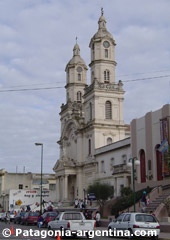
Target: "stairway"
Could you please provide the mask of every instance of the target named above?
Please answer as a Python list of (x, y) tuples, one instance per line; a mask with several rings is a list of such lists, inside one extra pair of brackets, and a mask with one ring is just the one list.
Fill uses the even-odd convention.
[(154, 212), (161, 203), (169, 196), (170, 196), (170, 190), (168, 189), (166, 190), (164, 190), (162, 194), (154, 200), (155, 201), (150, 202), (150, 204), (146, 207), (145, 212), (148, 212), (153, 211)]

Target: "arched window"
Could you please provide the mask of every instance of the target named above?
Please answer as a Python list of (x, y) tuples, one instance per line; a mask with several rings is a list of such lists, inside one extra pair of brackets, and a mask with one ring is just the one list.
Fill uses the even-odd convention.
[(157, 145), (155, 149), (156, 151), (156, 158), (157, 172), (157, 179), (158, 181), (163, 180), (163, 176), (162, 165), (162, 155), (160, 151), (158, 151), (158, 149), (160, 146), (161, 145)]
[(112, 143), (112, 139), (113, 138), (109, 137), (107, 139), (107, 145)]
[(145, 159), (145, 153), (143, 149), (140, 151), (140, 169), (141, 179), (141, 183), (146, 182), (146, 174)]
[(77, 93), (77, 102), (80, 103), (81, 103), (82, 99), (82, 94), (79, 90)]
[(110, 161), (111, 169), (113, 169), (115, 163), (115, 159), (113, 158), (112, 157)]
[(92, 47), (92, 57), (94, 60), (95, 56), (95, 46), (93, 42)]
[(90, 156), (91, 154), (91, 139), (89, 139), (88, 144), (88, 149), (89, 151), (88, 150)]
[(124, 154), (122, 157), (122, 160), (125, 165), (127, 161), (127, 155)]
[(112, 119), (112, 105), (110, 101), (106, 101), (105, 106), (105, 118), (108, 119)]
[(105, 49), (105, 58), (108, 58), (108, 49)]
[(78, 73), (78, 81), (81, 81), (81, 75), (82, 74)]
[(92, 119), (92, 103), (90, 101), (89, 108), (89, 115), (91, 121)]
[(106, 83), (110, 81), (110, 72), (107, 70), (105, 70), (104, 73), (104, 82), (106, 82)]
[(67, 102), (69, 99), (69, 92), (67, 92)]
[(105, 171), (105, 163), (103, 159), (101, 162), (101, 172), (104, 173)]
[(94, 81), (94, 72), (92, 70), (91, 77), (93, 83)]

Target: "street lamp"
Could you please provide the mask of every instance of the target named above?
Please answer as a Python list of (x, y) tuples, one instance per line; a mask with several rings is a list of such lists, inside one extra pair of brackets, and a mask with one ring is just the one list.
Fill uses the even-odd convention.
[(41, 177), (40, 192), (40, 214), (42, 214), (42, 180), (43, 166), (43, 144), (41, 143), (35, 143), (36, 146), (41, 146)]
[(140, 165), (140, 161), (136, 158), (138, 157), (133, 157), (135, 158), (130, 158), (128, 163), (127, 166), (132, 168), (131, 171), (132, 169), (132, 174), (133, 188), (133, 193), (134, 207), (134, 212), (136, 212), (136, 199), (135, 184), (135, 165), (138, 166)]
[(5, 207), (4, 204), (5, 206), (4, 201), (6, 194), (4, 193), (2, 193), (3, 201), (3, 209), (5, 212)]

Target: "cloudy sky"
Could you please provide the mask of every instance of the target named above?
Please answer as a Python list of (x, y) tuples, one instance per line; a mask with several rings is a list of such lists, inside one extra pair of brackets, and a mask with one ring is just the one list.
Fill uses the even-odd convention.
[[(59, 113), (61, 104), (65, 102), (65, 66), (71, 58), (76, 36), (81, 49), (81, 55), (88, 65), (90, 61), (90, 50), (88, 46), (91, 38), (97, 30), (101, 7), (104, 7), (104, 14), (107, 21), (107, 29), (112, 33), (117, 44), (116, 49), (116, 60), (118, 64), (116, 70), (116, 79), (124, 81), (125, 96), (124, 111), (125, 122), (129, 123), (134, 118), (142, 116), (147, 112), (155, 110), (170, 102), (170, 14), (170, 0), (66, 0), (0, 0), (0, 169), (4, 167), (7, 171), (15, 172), (17, 167), (18, 172), (22, 172), (25, 165), (26, 171), (39, 172), (40, 166), (40, 147), (35, 147), (34, 142), (42, 142), (44, 146), (44, 172), (51, 172), (54, 165), (59, 156), (59, 147), (56, 143), (60, 136), (60, 124)], [(126, 80), (145, 79), (138, 81), (126, 82)], [(53, 89), (27, 90), (39, 88), (51, 88)], [(21, 91), (12, 91), (25, 89)]]

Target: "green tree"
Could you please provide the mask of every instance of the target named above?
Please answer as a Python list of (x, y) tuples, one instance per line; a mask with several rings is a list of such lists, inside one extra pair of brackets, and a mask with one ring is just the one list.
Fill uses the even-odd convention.
[(87, 191), (89, 192), (87, 193), (94, 193), (96, 197), (98, 203), (100, 207), (101, 216), (103, 213), (103, 208), (105, 204), (108, 199), (108, 198), (113, 197), (114, 193), (113, 188), (110, 184), (106, 183), (103, 183), (98, 182), (94, 183), (95, 184), (89, 186)]
[(164, 157), (166, 162), (167, 162), (168, 169), (170, 170), (170, 147), (169, 145), (168, 151), (164, 153)]
[(132, 194), (132, 191), (130, 187), (122, 187), (121, 190), (121, 196), (124, 197), (128, 196)]

